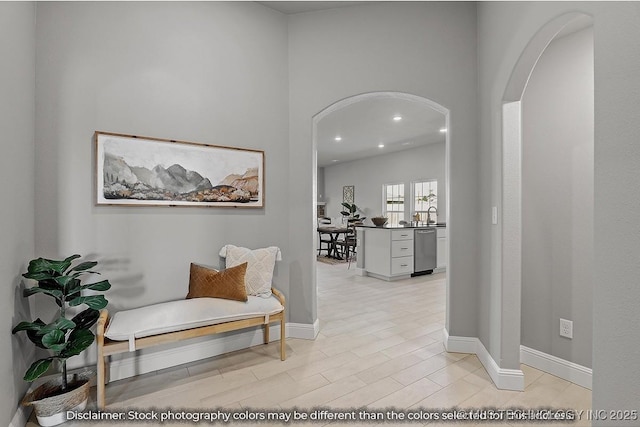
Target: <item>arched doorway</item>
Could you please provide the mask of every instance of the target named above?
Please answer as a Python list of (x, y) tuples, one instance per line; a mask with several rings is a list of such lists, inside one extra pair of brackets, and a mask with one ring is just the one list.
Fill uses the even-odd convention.
[(564, 30), (573, 26), (588, 25), (591, 21), (591, 17), (582, 13), (575, 12), (563, 15), (549, 22), (537, 33), (524, 50), (514, 68), (503, 97), (502, 168), (502, 227), (501, 250), (502, 263), (501, 270), (500, 342), (502, 361), (507, 368), (519, 366), (520, 360), (522, 308), (521, 306), (523, 261), (522, 256), (523, 233), (522, 212), (522, 169), (523, 125), (522, 106), (523, 96), (531, 75), (542, 54), (552, 41)]
[[(312, 183), (313, 187), (312, 192), (314, 203), (317, 203), (318, 173), (318, 127), (320, 122), (329, 116), (357, 103), (379, 100), (396, 100), (416, 105), (422, 108), (432, 110), (442, 115), (444, 124), (445, 154), (444, 158), (445, 180), (445, 213), (443, 221), (449, 224), (450, 208), (450, 181), (449, 177), (450, 165), (450, 141), (449, 109), (429, 99), (411, 94), (398, 92), (388, 92), (373, 92), (360, 94), (339, 100), (325, 108), (312, 118), (312, 144), (313, 162)], [(446, 284), (447, 296), (446, 319), (446, 325), (449, 325), (449, 297), (448, 274)], [(317, 293), (317, 276), (314, 268), (314, 292)], [(451, 247), (447, 245), (445, 258), (450, 258)], [(317, 220), (317, 209), (314, 205), (314, 227)], [(316, 234), (314, 232), (314, 248), (318, 245)]]

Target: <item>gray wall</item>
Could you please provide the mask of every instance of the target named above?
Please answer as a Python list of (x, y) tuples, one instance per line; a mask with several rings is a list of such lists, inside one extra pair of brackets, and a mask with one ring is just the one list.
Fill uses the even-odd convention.
[[(287, 112), (288, 108), (287, 28), (285, 15), (251, 2), (77, 2), (42, 2), (37, 6), (36, 217), (36, 252), (43, 256), (62, 256), (77, 252), (99, 260), (103, 277), (110, 279), (114, 287), (108, 293), (111, 309), (115, 310), (186, 297), (190, 262), (218, 265), (220, 248), (227, 243), (254, 248), (273, 245), (281, 247), (284, 261), (277, 263), (274, 284), (289, 295), (289, 197), (286, 189), (289, 181)], [(94, 207), (94, 157), (92, 137), (95, 130), (260, 149), (265, 151), (266, 192), (264, 209)], [(79, 357), (72, 359), (74, 365), (87, 363)]]
[[(340, 98), (364, 92), (391, 89), (427, 97), (452, 110), (452, 160), (457, 165), (452, 184), (457, 190), (458, 216), (451, 219), (451, 238), (460, 252), (451, 257), (461, 267), (451, 274), (454, 309), (450, 333), (471, 337), (475, 334), (474, 277), (476, 229), (472, 213), (476, 198), (475, 120), (475, 4), (377, 4), (299, 15), (288, 17), (256, 4), (241, 2), (184, 3), (43, 3), (38, 5), (37, 47), (36, 176), (36, 253), (47, 256), (63, 256), (75, 251), (99, 259), (104, 275), (112, 281), (111, 306), (114, 310), (184, 297), (189, 261), (217, 264), (219, 247), (228, 242), (253, 247), (274, 244), (283, 248), (284, 261), (278, 264), (274, 283), (288, 294), (290, 322), (310, 324), (316, 320), (312, 180), (311, 117)], [(266, 208), (262, 210), (186, 209), (94, 207), (92, 137), (94, 130), (102, 130), (262, 149), (266, 150)], [(339, 59), (344, 65), (338, 74), (331, 64)]]
[[(494, 337), (503, 333), (499, 325), (492, 324), (491, 312), (502, 310), (492, 304), (492, 297), (500, 295), (499, 269), (500, 263), (500, 228), (491, 226), (491, 205), (501, 207), (500, 191), (501, 187), (501, 103), (509, 77), (518, 59), (531, 39), (542, 26), (564, 13), (582, 11), (594, 16), (594, 80), (595, 92), (594, 193), (597, 197), (594, 214), (594, 259), (597, 264), (593, 278), (593, 409), (637, 409), (640, 401), (640, 366), (637, 362), (640, 344), (637, 326), (640, 322), (640, 296), (638, 258), (640, 251), (640, 187), (634, 184), (640, 180), (640, 146), (637, 142), (640, 137), (640, 106), (637, 102), (640, 86), (637, 71), (640, 67), (640, 28), (637, 24), (640, 4), (633, 2), (577, 2), (565, 3), (543, 2), (487, 2), (478, 4), (478, 41), (481, 142), (481, 189), (479, 210), (481, 226), (479, 304), (479, 327), (480, 339), (501, 367), (510, 367), (519, 360), (518, 349), (503, 349), (493, 345)], [(620, 425), (620, 421), (606, 420), (595, 425)], [(639, 425), (636, 420), (626, 425)]]
[(340, 218), (341, 205), (343, 193), (342, 187), (346, 185), (355, 185), (355, 204), (362, 210), (367, 218), (382, 214), (382, 188), (384, 184), (404, 182), (405, 186), (405, 219), (410, 220), (410, 199), (411, 183), (415, 181), (436, 179), (438, 183), (438, 221), (444, 222), (446, 217), (445, 147), (445, 143), (438, 143), (412, 149), (325, 167), (325, 199), (327, 203), (327, 215), (333, 218)]
[(3, 184), (0, 188), (0, 195), (3, 202), (0, 214), (0, 288), (0, 384), (2, 384), (3, 396), (0, 400), (0, 425), (9, 425), (18, 404), (29, 385), (21, 379), (33, 358), (33, 348), (24, 335), (12, 336), (10, 330), (21, 320), (32, 320), (28, 302), (22, 298), (22, 281), (20, 276), (26, 269), (27, 263), (34, 255), (34, 136), (35, 46), (35, 5), (29, 2), (1, 2), (0, 7), (0, 55), (2, 62), (0, 69), (0, 128), (2, 132), (2, 142), (3, 154), (0, 158), (0, 168)]
[(290, 180), (289, 191), (292, 195), (290, 209), (292, 239), (291, 252), (296, 257), (292, 264), (292, 294), (296, 301), (304, 301), (304, 305), (292, 308), (311, 321), (315, 318), (315, 254), (311, 251), (315, 235), (313, 217), (313, 182), (309, 172), (314, 169), (312, 143), (312, 117), (339, 100), (359, 94), (380, 91), (395, 91), (408, 93), (430, 99), (450, 110), (451, 171), (450, 182), (450, 240), (452, 249), (449, 273), (449, 318), (446, 323), (450, 333), (457, 336), (477, 336), (477, 218), (478, 172), (476, 130), (476, 5), (472, 3), (418, 2), (388, 3), (384, 2), (294, 15), (289, 19), (290, 67)]
[[(518, 349), (500, 348), (501, 326), (492, 323), (491, 313), (502, 309), (493, 304), (500, 295), (500, 226), (491, 226), (491, 206), (501, 207), (501, 102), (512, 69), (531, 38), (545, 23), (565, 12), (580, 10), (593, 14), (595, 23), (595, 168), (594, 257), (599, 264), (594, 273), (594, 409), (636, 409), (640, 398), (640, 366), (637, 362), (640, 289), (637, 285), (640, 244), (640, 187), (631, 184), (639, 181), (640, 91), (639, 3), (516, 2), (375, 4), (297, 15), (288, 20), (283, 16), (253, 3), (42, 3), (38, 5), (37, 51), (36, 191), (36, 254), (52, 256), (78, 252), (97, 255), (115, 286), (112, 297), (116, 306), (134, 305), (182, 296), (188, 261), (213, 260), (220, 246), (230, 240), (250, 246), (277, 244), (283, 248), (285, 259), (278, 267), (276, 281), (289, 295), (291, 320), (308, 324), (316, 318), (315, 301), (311, 117), (339, 99), (365, 92), (396, 90), (425, 97), (451, 109), (450, 241), (451, 247), (449, 333), (459, 336), (478, 336), (501, 367), (518, 367)], [(92, 132), (97, 129), (259, 148), (267, 150), (267, 208), (257, 211), (207, 209), (97, 208), (92, 205)], [(33, 5), (2, 5), (2, 47), (20, 60), (3, 69), (2, 87), (28, 95), (33, 67), (29, 63), (33, 22), (26, 18)], [(30, 222), (32, 178), (27, 177), (17, 186), (3, 231), (7, 236), (2, 276), (16, 285), (25, 261), (33, 254)], [(29, 108), (2, 128), (29, 143)], [(2, 177), (31, 171), (30, 148), (26, 147)], [(13, 369), (2, 356), (2, 379), (16, 380)], [(9, 114), (23, 109), (13, 102), (9, 107), (3, 98), (0, 104)], [(480, 123), (480, 142), (477, 146), (477, 118)]]
[(325, 168), (323, 167), (318, 167), (317, 170), (317, 201), (321, 202), (325, 201)]
[[(539, 59), (528, 83), (523, 100), (522, 224), (522, 330), (521, 341), (523, 345), (584, 366), (591, 367), (592, 332), (593, 244), (593, 93), (593, 29), (589, 28), (553, 41)], [(573, 320), (573, 340), (559, 336), (559, 318)]]

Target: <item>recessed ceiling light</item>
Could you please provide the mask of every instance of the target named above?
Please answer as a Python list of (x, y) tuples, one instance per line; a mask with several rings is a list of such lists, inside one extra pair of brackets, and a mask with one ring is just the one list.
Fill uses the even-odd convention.
[(333, 158), (332, 162), (337, 162), (340, 160), (334, 159)]
[(384, 148), (384, 144), (380, 144), (379, 143), (378, 148)]
[(338, 142), (342, 140), (342, 137), (341, 136), (337, 136), (333, 139)]
[(445, 128), (441, 128), (440, 131), (442, 133), (446, 133), (447, 131), (447, 129)]
[(402, 120), (402, 116), (398, 115), (395, 115), (393, 118), (394, 121), (400, 121)]

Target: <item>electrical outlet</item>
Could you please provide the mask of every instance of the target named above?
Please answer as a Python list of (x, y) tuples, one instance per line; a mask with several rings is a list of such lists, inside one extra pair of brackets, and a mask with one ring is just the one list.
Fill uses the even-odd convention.
[(565, 337), (571, 339), (573, 338), (573, 322), (569, 320), (563, 319), (561, 317), (560, 322), (560, 336)]

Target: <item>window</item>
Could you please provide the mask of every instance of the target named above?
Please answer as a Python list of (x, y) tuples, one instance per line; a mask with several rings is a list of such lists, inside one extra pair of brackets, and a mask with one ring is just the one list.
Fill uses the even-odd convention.
[(398, 225), (400, 221), (404, 220), (405, 201), (404, 200), (404, 183), (398, 184), (385, 184), (383, 187), (383, 216), (387, 216), (389, 225)]
[(420, 216), (420, 221), (425, 222), (429, 220), (432, 222), (437, 222), (437, 180), (432, 180), (430, 181), (419, 181), (413, 183), (413, 201), (414, 205), (413, 209), (414, 215), (417, 214)]

